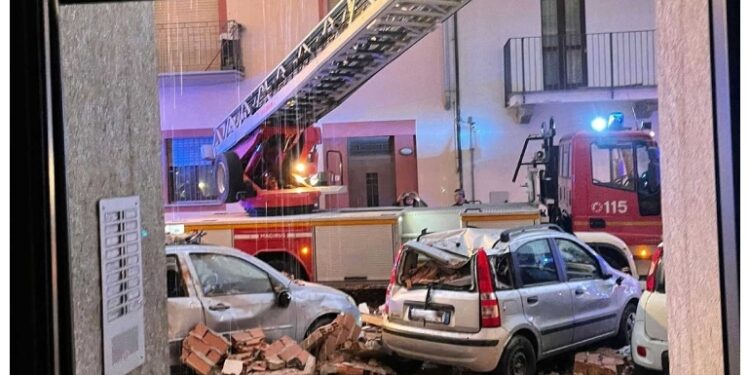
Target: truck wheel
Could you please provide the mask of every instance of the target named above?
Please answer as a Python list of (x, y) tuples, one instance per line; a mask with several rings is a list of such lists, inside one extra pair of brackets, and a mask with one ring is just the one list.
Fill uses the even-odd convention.
[(527, 338), (522, 336), (514, 336), (510, 341), (503, 352), (499, 365), (494, 373), (498, 375), (536, 375), (536, 358), (534, 348)]
[(226, 152), (219, 155), (214, 164), (214, 171), (217, 184), (218, 200), (224, 203), (233, 203), (238, 201), (238, 193), (246, 190), (243, 180), (243, 171), (241, 162), (238, 155), (233, 152)]

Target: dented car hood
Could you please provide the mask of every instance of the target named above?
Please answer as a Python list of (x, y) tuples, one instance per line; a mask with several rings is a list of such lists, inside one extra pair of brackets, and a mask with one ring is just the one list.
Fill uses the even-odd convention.
[(461, 229), (445, 231), (423, 235), (419, 240), (413, 240), (406, 243), (406, 245), (413, 250), (420, 252), (453, 268), (459, 268), (466, 264), (475, 253), (481, 249), (490, 249), (500, 237), (501, 230), (493, 229), (465, 228)]

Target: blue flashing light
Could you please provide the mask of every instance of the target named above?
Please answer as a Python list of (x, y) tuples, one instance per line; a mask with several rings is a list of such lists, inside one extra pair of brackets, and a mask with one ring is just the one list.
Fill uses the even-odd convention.
[(591, 126), (595, 131), (600, 132), (606, 129), (607, 125), (607, 124), (606, 120), (602, 117), (597, 117), (592, 120), (591, 125)]

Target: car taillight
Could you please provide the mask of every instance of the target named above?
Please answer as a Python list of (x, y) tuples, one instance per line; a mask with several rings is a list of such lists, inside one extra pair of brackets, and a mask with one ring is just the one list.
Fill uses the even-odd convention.
[(501, 321), (499, 303), (495, 294), (491, 270), (488, 258), (484, 250), (478, 250), (476, 257), (476, 268), (478, 284), (480, 305), (481, 328), (501, 327)]
[(391, 295), (392, 289), (396, 281), (396, 275), (400, 258), (401, 258), (401, 254), (403, 247), (401, 247), (398, 252), (394, 261), (394, 264), (390, 275), (389, 282), (386, 292), (384, 310), (385, 314), (389, 314), (389, 303)]
[(657, 265), (663, 253), (663, 248), (657, 248), (652, 257), (651, 263), (646, 282), (646, 290), (650, 292), (654, 292), (656, 288), (656, 271)]
[(645, 347), (641, 346), (637, 346), (637, 351), (636, 349), (637, 354), (641, 357), (646, 357), (647, 353), (647, 349)]

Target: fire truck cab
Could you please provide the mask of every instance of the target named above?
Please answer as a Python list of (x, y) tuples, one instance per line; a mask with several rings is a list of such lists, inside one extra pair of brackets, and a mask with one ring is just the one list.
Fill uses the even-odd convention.
[(594, 131), (583, 131), (561, 137), (559, 144), (554, 145), (555, 127), (551, 118), (549, 127), (543, 125), (542, 134), (529, 136), (524, 145), (524, 153), (529, 141), (539, 140), (543, 141), (542, 150), (536, 153), (531, 161), (523, 162), (523, 152), (516, 170), (515, 180), (521, 165), (529, 166), (530, 199), (538, 199), (537, 203), (546, 206), (548, 220), (571, 232), (597, 231), (610, 233), (624, 240), (635, 257), (639, 275), (645, 276), (651, 255), (661, 241), (662, 234), (659, 153), (658, 146), (651, 131), (627, 129), (623, 127), (621, 114), (612, 114), (608, 122), (593, 127)]

